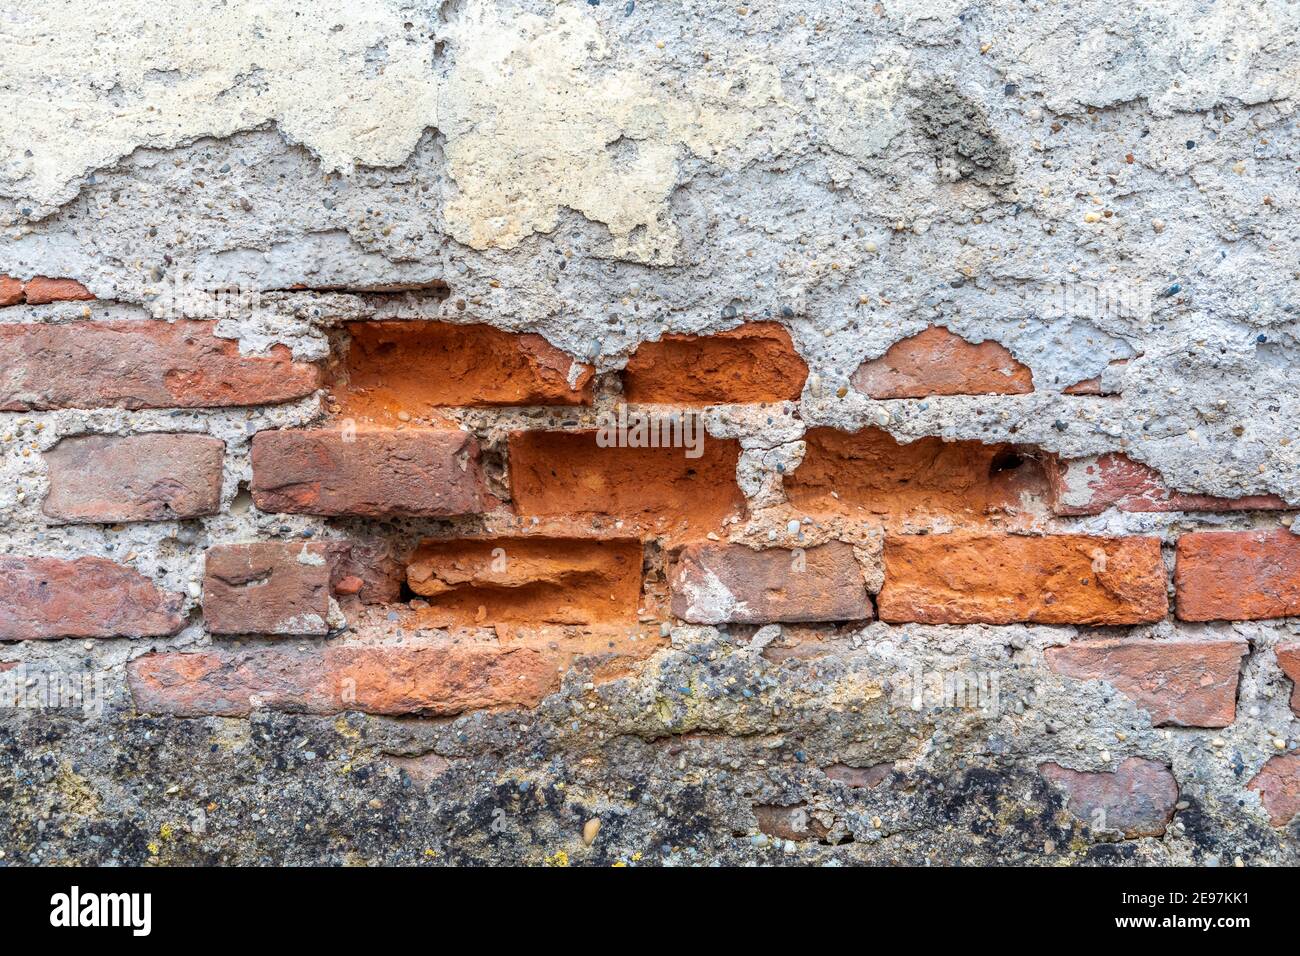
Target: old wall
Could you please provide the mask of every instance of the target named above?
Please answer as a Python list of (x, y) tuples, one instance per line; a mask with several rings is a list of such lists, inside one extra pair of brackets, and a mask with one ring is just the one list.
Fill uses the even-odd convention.
[[(0, 13), (0, 841), (5, 862), (694, 863), (1295, 863), (1299, 859), (1300, 495), (1300, 140), (1300, 5), (1284, 0), (1113, 4), (939, 0), (822, 4), (499, 0), (184, 0), (174, 3), (17, 0)], [(638, 413), (667, 428), (667, 447), (639, 447)]]

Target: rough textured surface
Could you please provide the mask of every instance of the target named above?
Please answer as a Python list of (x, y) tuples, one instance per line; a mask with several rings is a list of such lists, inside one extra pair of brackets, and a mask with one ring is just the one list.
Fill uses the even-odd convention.
[(1283, 528), (1271, 531), (1252, 532), (1192, 533), (1179, 537), (1175, 573), (1177, 612), (1180, 619), (1192, 621), (1276, 618), (1300, 613), (1300, 537)]
[[(115, 590), (151, 586), (176, 604), (176, 634), (138, 639), (7, 641), (0, 666), (38, 690), (46, 673), (103, 681), (102, 708), (29, 704), (0, 709), (0, 841), (6, 863), (646, 864), (1293, 865), (1300, 861), (1295, 822), (1276, 824), (1253, 779), (1296, 751), (1300, 731), (1278, 649), (1297, 642), (1297, 616), (1115, 626), (851, 623), (690, 626), (670, 612), (669, 559), (684, 540), (785, 550), (845, 542), (869, 571), (884, 531), (1156, 538), (1170, 568), (1181, 536), (1200, 531), (1294, 534), (1296, 508), (1053, 513), (1044, 465), (1122, 453), (1180, 495), (1300, 503), (1300, 240), (1296, 137), (1300, 6), (1282, 0), (1058, 5), (999, 0), (730, 5), (687, 0), (177, 0), (10, 0), (0, 29), (0, 289), (0, 555), (66, 561), (90, 557), (129, 569)], [(488, 509), (457, 517), (266, 512), (252, 498), (254, 435), (279, 430), (344, 430), (370, 414), (391, 428), (464, 427), (479, 445)], [(638, 618), (599, 635), (587, 624), (434, 626), (404, 578), (419, 543), (521, 536), (640, 540), (644, 560)], [(348, 325), (361, 322), (443, 323), (539, 337), (591, 371), (590, 405), (366, 408), (331, 376), (347, 363)], [(587, 438), (620, 403), (626, 362), (646, 343), (701, 340), (756, 322), (779, 324), (808, 373), (783, 402), (695, 408), (708, 423), (704, 458), (632, 448), (603, 460)], [(227, 445), (219, 514), (116, 525), (52, 523), (40, 509), (50, 487), (44, 456), (68, 436), (205, 434)], [(331, 585), (345, 622), (329, 637), (228, 639), (208, 633), (201, 599), (205, 550), (254, 541), (343, 545)], [(971, 343), (996, 343), (1033, 374), (1033, 393), (874, 399), (852, 387), (854, 371), (935, 325)], [(1181, 694), (1197, 701), (1203, 669), (1161, 689), (1158, 658), (1132, 688), (1052, 669), (1051, 654), (1097, 640), (1231, 644), (1237, 704), (1226, 727), (1159, 726)], [(1169, 768), (1180, 796), (1161, 835), (1129, 837), (1079, 817), (1040, 766), (1111, 775), (1133, 757)], [(373, 696), (346, 703), (301, 682), (349, 647)], [(79, 282), (95, 299), (26, 302), (21, 285), (39, 275)], [(422, 387), (415, 362), (385, 367), (385, 379)], [(1242, 575), (1236, 601), (1270, 598)], [(873, 786), (845, 773), (888, 766)], [(519, 432), (545, 435), (521, 461)], [(765, 807), (798, 828), (777, 836)], [(86, 608), (99, 630), (113, 601)], [(1229, 695), (1217, 663), (1209, 691)]]
[(0, 556), (0, 640), (26, 640), (71, 637), (103, 638), (169, 635), (181, 629), (183, 618), (179, 613), (181, 597), (161, 591), (150, 580), (134, 570), (100, 558), (88, 557), (66, 560), (49, 558)]
[(1135, 624), (1162, 620), (1168, 609), (1164, 567), (1157, 538), (1103, 538), (1072, 535), (1040, 536), (957, 534), (889, 537), (884, 544), (885, 584), (878, 601), (881, 620), (897, 622), (1006, 624), (1016, 622), (1099, 625)]
[(42, 512), (53, 519), (72, 522), (144, 521), (195, 518), (220, 511), (225, 443), (209, 436), (162, 433), (121, 437), (92, 435), (68, 437), (44, 455), (49, 471), (50, 489), (42, 505)]
[(1153, 724), (1199, 727), (1225, 727), (1234, 721), (1241, 658), (1248, 652), (1248, 647), (1238, 640), (1123, 640), (1081, 641), (1047, 651), (1047, 661), (1055, 671), (1083, 680), (1104, 680), (1148, 710)]
[(775, 402), (799, 399), (809, 370), (793, 346), (788, 332), (777, 323), (757, 322), (705, 337), (668, 335), (657, 341), (644, 343), (630, 356), (623, 373), (624, 394), (628, 402), (689, 405), (723, 403)]
[(258, 542), (240, 545), (223, 545), (212, 548), (206, 553), (203, 593), (204, 620), (209, 633), (218, 634), (325, 635), (331, 630), (330, 586), (332, 569), (327, 546), (322, 544)]
[(756, 550), (739, 545), (696, 544), (683, 550), (672, 572), (672, 613), (694, 624), (746, 624), (776, 622), (858, 621), (874, 617), (862, 573), (850, 545), (836, 542), (804, 550), (770, 549)]
[(1017, 361), (1005, 347), (996, 342), (970, 343), (942, 327), (932, 327), (916, 335), (896, 343), (880, 358), (864, 362), (852, 375), (851, 382), (857, 390), (874, 399), (921, 398), (933, 395), (1021, 394), (1033, 391), (1032, 373), (1028, 367)]
[(99, 322), (70, 324), (0, 325), (0, 411), (117, 406), (131, 408), (243, 405), (285, 401), (311, 394), (317, 386), (318, 373), (314, 367), (291, 361), (287, 349), (279, 347), (271, 357), (242, 357), (235, 342), (214, 337), (209, 323)]
[(1287, 825), (1300, 810), (1300, 755), (1290, 754), (1271, 758), (1248, 784), (1248, 788), (1259, 792), (1261, 801), (1273, 825), (1279, 827)]
[(259, 432), (252, 443), (252, 497), (262, 511), (326, 515), (353, 514), (373, 517), (388, 515), (443, 516), (476, 513), (485, 507), (477, 444), (472, 435), (453, 429), (414, 429), (405, 431), (369, 430), (352, 433), (332, 430), (280, 430)]
[(1122, 762), (1114, 772), (1077, 771), (1048, 762), (1039, 768), (1044, 777), (1067, 791), (1069, 809), (1077, 817), (1101, 831), (1118, 830), (1127, 839), (1143, 836), (1161, 836), (1172, 819), (1179, 793), (1176, 780), (1165, 765), (1144, 758), (1132, 757)]

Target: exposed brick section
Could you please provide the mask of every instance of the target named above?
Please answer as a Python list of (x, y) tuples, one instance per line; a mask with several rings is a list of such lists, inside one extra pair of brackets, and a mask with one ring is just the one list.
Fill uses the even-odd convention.
[(1046, 650), (1047, 661), (1053, 670), (1079, 680), (1106, 680), (1151, 715), (1154, 726), (1223, 727), (1233, 723), (1240, 661), (1249, 648), (1242, 640), (1175, 640), (1117, 639), (1098, 641), (1082, 641)]
[(1131, 757), (1124, 760), (1114, 772), (1097, 772), (1077, 771), (1052, 763), (1045, 763), (1038, 769), (1045, 778), (1065, 791), (1068, 796), (1068, 807), (1072, 814), (1095, 830), (1120, 830), (1126, 839), (1161, 836), (1172, 819), (1179, 794), (1178, 782), (1165, 764), (1145, 758)]
[(343, 374), (334, 391), (345, 413), (380, 418), (394, 417), (401, 411), (420, 416), (439, 406), (569, 405), (591, 402), (592, 367), (580, 364), (537, 334), (512, 334), (483, 324), (461, 325), (437, 322), (378, 321), (348, 323), (349, 341)]
[(1274, 827), (1285, 827), (1300, 811), (1300, 753), (1291, 753), (1270, 758), (1247, 786), (1259, 793), (1262, 804)]
[(788, 332), (777, 323), (757, 322), (711, 336), (665, 335), (660, 341), (643, 343), (630, 358), (623, 375), (625, 397), (629, 402), (692, 405), (771, 402), (799, 399), (808, 374), (807, 366), (794, 348)]
[(1098, 515), (1112, 506), (1127, 512), (1230, 511), (1285, 508), (1287, 504), (1275, 495), (1268, 495), (1227, 498), (1177, 492), (1168, 488), (1159, 472), (1122, 454), (1111, 453), (1087, 458), (1051, 460), (1047, 469), (1052, 491), (1052, 509), (1059, 515)]
[(799, 841), (818, 840), (824, 839), (830, 831), (821, 821), (814, 817), (804, 803), (788, 806), (766, 805), (755, 805), (753, 811), (760, 831), (779, 840)]
[(940, 624), (1029, 622), (1047, 624), (1117, 625), (1159, 621), (1168, 611), (1166, 576), (1158, 538), (1111, 538), (1076, 535), (1032, 536), (957, 534), (888, 536), (884, 545), (885, 584), (878, 601), (881, 620)]
[(446, 625), (506, 624), (588, 624), (613, 621), (636, 621), (641, 588), (643, 548), (637, 539), (606, 540), (528, 537), (426, 542), (417, 550), (406, 573), (410, 589), (430, 602), (430, 613), (421, 616)]
[(925, 438), (902, 444), (887, 432), (873, 427), (852, 433), (820, 427), (807, 430), (805, 455), (800, 465), (784, 478), (784, 488), (791, 503), (800, 510), (816, 514), (864, 512), (898, 518), (926, 513), (970, 517), (1019, 510), (1025, 503), (1046, 494), (1046, 482), (1038, 462), (1011, 445)]
[(6, 307), (22, 303), (24, 298), (24, 286), (23, 282), (7, 275), (0, 274), (0, 307)]
[(320, 649), (274, 648), (224, 649), (195, 653), (163, 653), (146, 655), (128, 664), (128, 678), (137, 709), (144, 713), (190, 716), (213, 715), (244, 716), (257, 707), (320, 714), (359, 711), (375, 714), (442, 716), (488, 707), (531, 707), (559, 688), (562, 671), (572, 666), (588, 669), (598, 678), (604, 668), (614, 674), (629, 661), (644, 657), (657, 647), (654, 641), (626, 642), (603, 635), (597, 639), (501, 644), (493, 642), (350, 646), (330, 645)]
[(110, 522), (151, 521), (192, 518), (219, 512), (225, 442), (206, 435), (160, 433), (128, 436), (77, 436), (64, 439), (44, 456), (49, 470), (50, 487), (41, 509), (47, 516), (67, 522)]
[(85, 557), (71, 560), (37, 557), (0, 556), (0, 640), (25, 640), (69, 637), (78, 638), (145, 637), (171, 635), (183, 626), (181, 595), (165, 592), (135, 570), (103, 558)]
[(881, 357), (863, 362), (850, 379), (855, 389), (875, 399), (896, 399), (946, 395), (1021, 394), (1034, 391), (1031, 370), (1015, 359), (1005, 347), (994, 341), (971, 343), (943, 327), (933, 326), (918, 334), (896, 343)]
[(61, 301), (81, 301), (92, 300), (96, 297), (81, 283), (71, 279), (38, 276), (26, 281), (24, 291), (26, 302), (31, 305), (46, 304)]
[(354, 597), (362, 604), (390, 604), (400, 600), (405, 579), (405, 564), (394, 552), (392, 544), (380, 536), (372, 540), (329, 541), (332, 568), (331, 589), (337, 597)]
[(651, 448), (599, 447), (595, 431), (528, 431), (512, 433), (509, 440), (510, 489), (517, 512), (529, 516), (607, 515), (666, 530), (714, 529), (729, 515), (744, 513), (744, 498), (736, 481), (736, 468), (740, 452), (738, 441), (705, 438), (700, 458), (687, 458), (682, 448)]
[(1291, 708), (1296, 715), (1300, 717), (1300, 642), (1278, 644), (1275, 649), (1276, 658), (1285, 675), (1293, 682), (1293, 687), (1291, 699)]
[(839, 541), (803, 550), (769, 549), (757, 551), (743, 545), (699, 544), (684, 548), (672, 573), (672, 612), (679, 618), (699, 624), (836, 621), (869, 619), (874, 616), (861, 571), (850, 545)]
[(1225, 532), (1196, 532), (1182, 535), (1178, 540), (1175, 576), (1177, 617), (1187, 621), (1268, 619), (1300, 614), (1300, 537), (1283, 528), (1271, 531)]
[(411, 429), (399, 430), (380, 429), (351, 432), (328, 430), (275, 430), (258, 432), (252, 443), (253, 480), (250, 488), (256, 506), (264, 511), (300, 513), (327, 516), (451, 516), (482, 512), (486, 502), (477, 443), (471, 434), (455, 429)]
[(186, 320), (173, 323), (155, 321), (80, 322), (65, 324), (0, 325), (0, 411), (20, 411), (109, 406), (131, 408), (233, 406), (283, 402), (309, 395), (317, 388), (318, 371), (314, 365), (292, 362), (288, 348), (276, 347), (269, 356), (241, 356), (237, 342), (213, 336), (213, 323)]
[(329, 545), (321, 542), (256, 542), (212, 547), (206, 552), (203, 591), (203, 611), (207, 629), (214, 634), (321, 635), (329, 634), (331, 565)]

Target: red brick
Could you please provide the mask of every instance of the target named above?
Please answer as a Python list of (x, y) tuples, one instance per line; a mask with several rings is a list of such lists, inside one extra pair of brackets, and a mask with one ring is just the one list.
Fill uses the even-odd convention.
[(513, 334), (483, 324), (461, 325), (439, 322), (381, 321), (348, 323), (350, 337), (344, 367), (333, 391), (345, 415), (387, 420), (403, 412), (421, 416), (441, 406), (577, 405), (590, 403), (594, 371), (535, 334)]
[(1054, 671), (1081, 680), (1105, 680), (1149, 713), (1154, 726), (1223, 727), (1233, 723), (1241, 657), (1247, 653), (1247, 645), (1242, 640), (1182, 640), (1116, 639), (1096, 641), (1082, 641), (1046, 650), (1047, 663)]
[(80, 282), (65, 278), (50, 278), (39, 276), (27, 281), (25, 285), (25, 300), (30, 305), (46, 304), (59, 301), (79, 301), (92, 300), (96, 297)]
[(878, 600), (880, 619), (895, 623), (965, 624), (970, 623), (1006, 624), (1020, 622), (1051, 624), (1104, 625), (1134, 624), (1161, 620), (1168, 611), (1165, 571), (1158, 538), (1113, 538), (1076, 535), (1029, 536), (964, 533), (948, 534), (887, 536), (884, 549), (885, 583)]
[(873, 613), (862, 573), (849, 544), (834, 542), (802, 550), (769, 549), (755, 550), (743, 545), (699, 544), (684, 548), (672, 572), (672, 614), (689, 622), (700, 624), (836, 621), (872, 619)]
[(599, 447), (595, 431), (525, 431), (512, 433), (509, 439), (510, 488), (517, 513), (528, 516), (610, 516), (665, 530), (716, 528), (729, 516), (744, 514), (744, 497), (735, 479), (740, 450), (737, 441), (705, 438), (700, 458), (687, 458), (682, 448)]
[(636, 622), (641, 590), (643, 549), (639, 539), (606, 540), (530, 537), (427, 541), (415, 552), (406, 575), (411, 590), (426, 599), (431, 608), (420, 617), (436, 626), (508, 623), (519, 624), (587, 624), (619, 620)]
[(1274, 827), (1285, 827), (1300, 811), (1300, 753), (1272, 756), (1246, 787), (1258, 792), (1263, 806)]
[(214, 634), (323, 635), (330, 632), (330, 586), (332, 566), (329, 544), (322, 542), (261, 542), (217, 546), (207, 550), (203, 594), (203, 611), (207, 630)]
[(1122, 454), (1109, 453), (1099, 456), (1076, 459), (1052, 459), (1047, 469), (1052, 491), (1052, 509), (1058, 515), (1095, 515), (1113, 506), (1127, 512), (1208, 511), (1213, 512), (1285, 508), (1287, 504), (1275, 495), (1267, 495), (1226, 498), (1177, 492), (1168, 488), (1159, 472)]
[(327, 516), (415, 516), (438, 517), (478, 513), (486, 508), (486, 496), (479, 461), (479, 448), (473, 436), (457, 429), (412, 428), (401, 430), (276, 430), (259, 432), (252, 442), (252, 498), (262, 511), (299, 513)]
[(43, 503), (43, 514), (67, 522), (119, 522), (182, 519), (214, 514), (220, 510), (224, 448), (224, 441), (206, 435), (159, 433), (127, 436), (88, 435), (65, 438), (44, 456), (49, 470), (50, 489)]
[(0, 411), (20, 411), (109, 406), (131, 408), (231, 406), (282, 402), (310, 395), (317, 387), (318, 371), (313, 365), (292, 362), (288, 348), (277, 346), (268, 357), (242, 356), (235, 341), (213, 336), (213, 323), (186, 320), (173, 323), (155, 321), (80, 322), (63, 324), (0, 325)]
[(1294, 713), (1300, 718), (1300, 642), (1278, 644), (1275, 648), (1275, 652), (1278, 663), (1283, 672), (1293, 683), (1293, 688), (1290, 704)]
[(128, 665), (128, 678), (137, 709), (144, 713), (195, 716), (209, 715), (244, 716), (256, 707), (320, 714), (357, 711), (375, 714), (445, 716), (473, 709), (496, 707), (532, 707), (559, 688), (562, 672), (571, 666), (594, 672), (643, 658), (656, 648), (655, 641), (620, 642), (605, 635), (583, 641), (519, 643), (473, 642), (388, 645), (329, 645), (320, 649), (274, 648), (224, 649), (192, 653), (158, 653), (137, 658)]
[(642, 343), (628, 361), (623, 377), (625, 398), (631, 403), (697, 405), (774, 402), (799, 399), (808, 373), (807, 365), (795, 350), (788, 332), (776, 322), (756, 322), (710, 336), (668, 334), (658, 341)]
[(1300, 537), (1283, 528), (1271, 531), (1219, 532), (1196, 532), (1182, 535), (1178, 540), (1175, 576), (1177, 617), (1189, 621), (1270, 619), (1300, 614)]
[(71, 560), (0, 555), (0, 640), (25, 640), (67, 637), (78, 638), (143, 637), (171, 635), (183, 626), (181, 595), (164, 592), (137, 571), (102, 558), (86, 557)]
[(22, 303), (24, 299), (24, 282), (6, 275), (0, 274), (0, 307), (6, 307)]
[(994, 341), (971, 343), (943, 327), (933, 326), (918, 334), (895, 343), (882, 357), (863, 362), (853, 374), (851, 381), (855, 389), (875, 399), (893, 399), (948, 395), (1021, 394), (1034, 391), (1031, 370), (1015, 359), (1005, 347)]
[(857, 767), (844, 764), (836, 764), (825, 767), (823, 771), (830, 780), (842, 783), (854, 789), (877, 787), (893, 774), (896, 766), (891, 762), (884, 762), (865, 767)]
[(791, 504), (809, 514), (854, 514), (861, 512), (900, 520), (927, 514), (973, 518), (996, 513), (1015, 513), (1046, 493), (1046, 482), (1038, 462), (1009, 443), (987, 444), (976, 441), (948, 441), (932, 436), (903, 444), (882, 429), (870, 428), (852, 433), (824, 427), (810, 428), (805, 436), (806, 451), (801, 464), (784, 478), (784, 489)]
[(1165, 764), (1145, 758), (1131, 757), (1124, 760), (1114, 772), (1100, 771), (1095, 772), (1071, 770), (1054, 763), (1043, 763), (1038, 770), (1045, 778), (1065, 791), (1068, 796), (1068, 807), (1072, 814), (1095, 830), (1120, 830), (1126, 839), (1161, 836), (1172, 820), (1179, 794), (1178, 782)]

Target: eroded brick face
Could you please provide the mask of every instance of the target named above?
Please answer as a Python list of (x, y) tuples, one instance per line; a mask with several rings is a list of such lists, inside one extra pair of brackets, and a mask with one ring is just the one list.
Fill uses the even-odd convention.
[(474, 514), (488, 507), (480, 469), (478, 444), (472, 435), (455, 429), (364, 430), (353, 433), (341, 430), (266, 430), (255, 435), (251, 454), (253, 473), (251, 489), (254, 502), (264, 511), (331, 516), (444, 516)]
[(852, 384), (858, 390), (875, 399), (921, 398), (936, 395), (1019, 394), (1033, 392), (1032, 372), (1000, 344), (992, 341), (972, 343), (941, 327), (932, 327), (916, 335), (896, 343), (880, 358), (863, 362), (852, 376)]
[(206, 553), (203, 595), (206, 626), (212, 634), (324, 635), (330, 631), (330, 611), (331, 555), (327, 545), (319, 543), (275, 542), (216, 546)]
[(1066, 792), (1070, 812), (1096, 830), (1119, 830), (1126, 839), (1162, 835), (1172, 819), (1179, 794), (1177, 782), (1167, 766), (1149, 759), (1132, 757), (1123, 761), (1115, 771), (1090, 772), (1073, 770), (1054, 763), (1043, 764), (1040, 768), (1041, 775)]
[(466, 325), (413, 321), (350, 322), (346, 359), (335, 388), (345, 413), (392, 421), (402, 411), (410, 415), (426, 414), (432, 409), (451, 406), (486, 407), (520, 405), (537, 406), (587, 404), (591, 401), (592, 368), (580, 364), (536, 334), (515, 335), (483, 324)]
[(600, 515), (666, 531), (706, 531), (718, 528), (724, 519), (745, 513), (745, 501), (735, 478), (740, 446), (733, 440), (705, 438), (699, 458), (688, 458), (682, 448), (599, 447), (597, 432), (530, 431), (513, 433), (509, 440), (510, 491), (517, 512), (524, 516)]
[(794, 348), (788, 332), (778, 324), (760, 321), (710, 336), (664, 335), (659, 341), (642, 344), (628, 362), (623, 377), (625, 396), (628, 402), (685, 405), (769, 402), (798, 399), (808, 375), (807, 366)]
[(884, 621), (951, 624), (1032, 622), (1048, 624), (1125, 625), (1162, 620), (1168, 611), (1165, 571), (1158, 538), (1110, 538), (1075, 535), (1036, 536), (956, 533), (944, 535), (898, 535), (885, 538), (885, 584), (878, 601), (880, 617)]
[(183, 624), (180, 595), (165, 592), (136, 570), (96, 556), (66, 559), (0, 555), (0, 640), (25, 640), (59, 638), (97, 638), (166, 636), (177, 632)]
[(318, 386), (317, 367), (293, 361), (287, 348), (277, 347), (267, 356), (241, 355), (237, 341), (215, 337), (212, 323), (199, 321), (140, 321), (0, 325), (0, 411), (109, 407), (144, 408), (237, 406), (284, 402), (310, 395)]
[(1270, 495), (1225, 498), (1177, 492), (1169, 488), (1155, 469), (1120, 454), (1112, 453), (1088, 458), (1064, 460), (1053, 459), (1048, 465), (1047, 472), (1051, 485), (1053, 510), (1060, 515), (1097, 515), (1112, 507), (1129, 512), (1273, 510), (1286, 507), (1286, 503), (1276, 496)]
[(51, 486), (41, 508), (48, 517), (70, 522), (152, 521), (193, 518), (217, 513), (220, 509), (225, 442), (209, 436), (164, 433), (127, 436), (75, 436), (64, 439), (45, 456)]
[(925, 438), (903, 443), (882, 429), (870, 428), (852, 434), (829, 428), (812, 428), (806, 433), (806, 451), (801, 464), (784, 478), (785, 493), (798, 509), (814, 514), (840, 513), (877, 515), (891, 521), (926, 515), (958, 515), (970, 520), (997, 513), (1013, 513), (1032, 506), (1034, 499), (1045, 496), (1046, 485), (1039, 462), (1012, 445)]
[(1193, 727), (1223, 727), (1233, 723), (1241, 658), (1249, 651), (1245, 642), (1239, 639), (1188, 639), (1176, 640), (1124, 639), (1078, 641), (1046, 651), (1047, 664), (1055, 671), (1080, 680), (1105, 680), (1150, 713), (1154, 724)]

